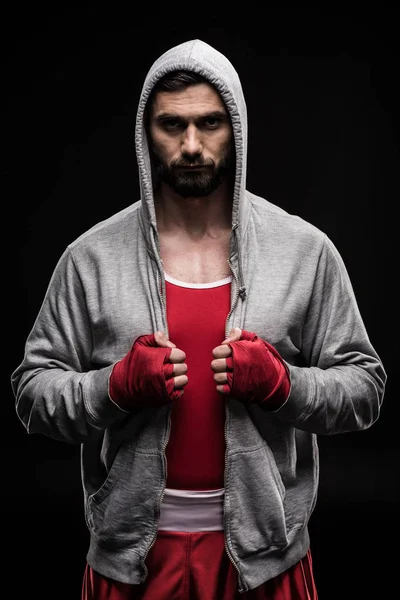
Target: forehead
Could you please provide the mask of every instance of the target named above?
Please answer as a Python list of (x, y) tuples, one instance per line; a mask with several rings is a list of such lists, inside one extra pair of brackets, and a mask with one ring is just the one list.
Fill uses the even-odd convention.
[(184, 90), (175, 91), (161, 91), (157, 92), (153, 100), (152, 109), (152, 116), (155, 118), (162, 114), (171, 114), (184, 117), (189, 118), (217, 111), (227, 113), (225, 105), (221, 97), (215, 88), (211, 84), (205, 83), (201, 83), (188, 86)]

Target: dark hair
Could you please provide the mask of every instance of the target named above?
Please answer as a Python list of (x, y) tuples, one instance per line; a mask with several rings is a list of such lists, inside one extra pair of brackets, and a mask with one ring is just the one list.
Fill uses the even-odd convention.
[(163, 91), (170, 92), (182, 90), (190, 86), (202, 83), (209, 83), (206, 78), (195, 72), (184, 70), (175, 70), (166, 74), (157, 81), (150, 93), (146, 106), (146, 113), (145, 118), (147, 122), (148, 113), (152, 105), (153, 99), (157, 92)]
[(159, 91), (176, 91), (184, 89), (189, 86), (208, 82), (206, 78), (195, 72), (184, 70), (176, 70), (166, 74), (157, 81), (152, 91), (152, 93)]

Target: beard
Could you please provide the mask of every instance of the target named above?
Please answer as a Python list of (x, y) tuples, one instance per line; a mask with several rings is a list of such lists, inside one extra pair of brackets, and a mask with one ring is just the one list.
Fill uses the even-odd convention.
[[(170, 164), (165, 163), (160, 156), (153, 151), (152, 154), (153, 164), (159, 180), (169, 185), (173, 191), (183, 198), (194, 197), (203, 197), (208, 195), (215, 191), (226, 177), (234, 174), (234, 152), (230, 150), (216, 163), (211, 159), (203, 160), (201, 156), (196, 156), (182, 155), (181, 159), (174, 161)], [(202, 167), (202, 170), (191, 171), (181, 169), (181, 167)]]

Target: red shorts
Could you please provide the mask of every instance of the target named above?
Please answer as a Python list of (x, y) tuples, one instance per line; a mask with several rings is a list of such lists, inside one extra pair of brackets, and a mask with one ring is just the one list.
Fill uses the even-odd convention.
[(304, 558), (284, 573), (250, 591), (240, 594), (238, 590), (237, 573), (225, 550), (223, 531), (201, 532), (181, 532), (159, 531), (156, 542), (147, 556), (148, 577), (143, 584), (133, 585), (114, 581), (98, 574), (87, 564), (84, 575), (81, 600), (314, 600), (318, 598), (313, 576), (311, 555), (310, 550)]

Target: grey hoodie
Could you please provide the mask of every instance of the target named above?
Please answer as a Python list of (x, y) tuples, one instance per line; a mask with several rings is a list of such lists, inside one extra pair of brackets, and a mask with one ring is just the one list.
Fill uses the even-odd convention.
[(166, 475), (165, 449), (169, 436), (170, 407), (122, 410), (109, 399), (108, 382), (113, 365), (127, 353), (137, 336), (167, 329), (164, 279), (153, 199), (153, 183), (143, 116), (147, 98), (155, 82), (167, 72), (182, 67), (201, 73), (217, 88), (225, 102), (232, 120), (236, 152), (236, 165), (229, 264), (233, 274), (231, 310), (226, 322), (226, 332), (236, 326), (252, 331), (276, 347), (290, 369), (291, 395), (280, 409), (272, 412), (261, 406), (245, 405), (231, 397), (226, 399), (226, 441), (224, 527), (227, 552), (237, 570), (239, 591), (249, 590), (284, 571), (304, 556), (309, 546), (308, 523), (317, 499), (319, 468), (317, 436), (368, 429), (379, 417), (386, 380), (385, 370), (367, 335), (345, 266), (333, 243), (316, 227), (246, 190), (247, 130), (246, 106), (237, 72), (225, 57), (201, 40), (193, 40), (169, 50), (154, 63), (145, 79), (138, 107), (135, 139), (141, 192), (140, 200), (90, 229), (67, 247), (54, 270), (39, 313), (26, 342), (24, 358), (11, 376), (17, 414), (29, 434), (37, 433), (80, 446), (85, 515), (90, 538), (87, 560), (95, 570), (118, 581), (136, 584), (147, 578), (145, 559), (155, 539)]

